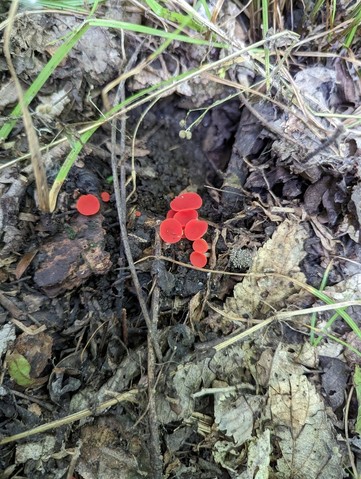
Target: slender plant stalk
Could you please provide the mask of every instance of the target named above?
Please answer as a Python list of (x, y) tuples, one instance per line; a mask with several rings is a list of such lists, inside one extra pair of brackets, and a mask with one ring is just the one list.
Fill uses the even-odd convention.
[(12, 60), (10, 52), (10, 39), (15, 17), (18, 7), (19, 0), (13, 0), (10, 8), (8, 17), (9, 21), (4, 33), (4, 53), (9, 69), (10, 73), (15, 85), (19, 100), (19, 104), (23, 119), (25, 129), (27, 136), (37, 190), (39, 209), (43, 212), (49, 212), (49, 194), (45, 168), (44, 167), (38, 139), (29, 110), (25, 101), (22, 88), (17, 76)]

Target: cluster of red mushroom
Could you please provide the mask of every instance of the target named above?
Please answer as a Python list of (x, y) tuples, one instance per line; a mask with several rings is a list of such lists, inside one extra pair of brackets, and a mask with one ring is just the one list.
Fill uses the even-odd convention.
[[(98, 213), (100, 209), (100, 203), (98, 197), (92, 194), (88, 194), (86, 195), (81, 195), (78, 199), (76, 204), (76, 208), (79, 213), (85, 216), (91, 216)], [(102, 192), (100, 196), (103, 202), (110, 202), (110, 194), (107, 192)]]
[(185, 238), (192, 241), (193, 251), (190, 256), (190, 261), (193, 266), (203, 268), (207, 263), (207, 258), (206, 253), (208, 249), (208, 243), (202, 238), (208, 230), (208, 222), (199, 219), (197, 210), (202, 206), (202, 199), (197, 193), (189, 192), (180, 195), (171, 201), (170, 205), (171, 209), (167, 214), (166, 219), (160, 224), (160, 235), (163, 241), (167, 243), (176, 243)]

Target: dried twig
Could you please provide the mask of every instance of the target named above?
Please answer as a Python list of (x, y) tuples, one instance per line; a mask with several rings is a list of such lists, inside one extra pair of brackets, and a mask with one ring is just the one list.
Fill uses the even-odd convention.
[[(153, 475), (154, 479), (162, 479), (162, 465), (159, 429), (155, 403), (155, 389), (156, 385), (155, 376), (155, 358), (153, 349), (151, 346), (151, 338), (148, 334), (148, 412), (150, 435), (150, 444), (152, 459)], [(154, 284), (151, 307), (151, 316), (153, 328), (156, 330), (157, 326), (159, 309), (159, 304), (160, 290), (157, 281), (156, 273), (153, 280)], [(161, 255), (161, 244), (158, 230), (156, 231), (155, 244), (155, 252), (156, 256)], [(155, 263), (159, 261), (156, 259)]]
[[(151, 320), (136, 271), (129, 243), (126, 225), (126, 180), (125, 163), (124, 159), (125, 155), (125, 139), (126, 127), (125, 129), (126, 120), (124, 115), (121, 120), (120, 137), (120, 149), (121, 153), (120, 170), (120, 179), (119, 181), (118, 160), (115, 153), (116, 137), (117, 135), (116, 120), (112, 120), (112, 145), (113, 145), (111, 158), (114, 192), (119, 220), (121, 237), (124, 251), (129, 267), (141, 310), (145, 320), (154, 350), (158, 360), (161, 361), (162, 356), (157, 337), (157, 333), (152, 324)], [(121, 102), (125, 100), (124, 81), (119, 85), (117, 96), (119, 94)], [(136, 57), (134, 54), (128, 63), (126, 70), (130, 69)], [(120, 101), (116, 97), (115, 102)]]

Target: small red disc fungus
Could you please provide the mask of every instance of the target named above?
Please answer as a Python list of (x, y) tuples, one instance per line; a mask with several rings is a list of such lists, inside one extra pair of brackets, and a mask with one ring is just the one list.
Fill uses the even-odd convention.
[(208, 224), (207, 222), (202, 220), (195, 219), (190, 221), (186, 224), (184, 232), (187, 239), (191, 241), (192, 241), (196, 240), (200, 238), (206, 233), (208, 228)]
[(90, 216), (95, 214), (99, 212), (100, 208), (100, 203), (98, 199), (95, 195), (89, 194), (87, 195), (81, 195), (78, 199), (76, 204), (76, 208), (80, 214), (87, 216)]
[(206, 252), (209, 248), (208, 243), (202, 238), (200, 238), (194, 241), (192, 246), (194, 251), (200, 253), (206, 253)]
[(202, 199), (197, 193), (191, 192), (187, 192), (189, 193), (184, 193), (173, 199), (170, 204), (172, 210), (177, 211), (188, 210), (192, 210), (199, 209), (202, 205)]
[(172, 218), (175, 216), (176, 212), (172, 210), (169, 210), (167, 213), (166, 217), (167, 219)]
[(141, 211), (136, 210), (135, 213), (135, 217), (139, 218), (142, 214)]
[(190, 257), (190, 261), (192, 265), (196, 267), (203, 268), (207, 263), (207, 257), (202, 253), (200, 253), (196, 251), (195, 251), (191, 253)]
[(103, 202), (109, 202), (110, 200), (110, 194), (107, 192), (102, 192), (101, 195), (100, 195)]
[(198, 218), (198, 214), (196, 210), (183, 210), (175, 213), (174, 218), (175, 219), (180, 222), (183, 227), (191, 220), (193, 219), (197, 219)]
[(167, 243), (177, 243), (181, 239), (183, 234), (183, 230), (182, 226), (178, 221), (173, 218), (168, 218), (163, 221), (160, 226), (160, 235), (163, 241)]

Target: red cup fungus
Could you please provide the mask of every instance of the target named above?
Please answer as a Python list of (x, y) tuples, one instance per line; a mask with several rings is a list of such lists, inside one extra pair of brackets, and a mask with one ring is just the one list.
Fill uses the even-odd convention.
[(202, 238), (198, 238), (200, 239), (195, 240), (192, 245), (194, 251), (202, 254), (206, 253), (209, 248), (208, 243)]
[(170, 210), (167, 212), (166, 219), (173, 218), (175, 216), (176, 212), (172, 210)]
[(194, 210), (199, 209), (202, 205), (202, 198), (196, 193), (190, 192), (188, 193), (184, 193), (173, 199), (170, 204), (172, 210), (176, 211), (189, 210)]
[(160, 235), (163, 241), (167, 243), (177, 243), (181, 239), (183, 234), (183, 230), (182, 226), (178, 221), (173, 218), (168, 218), (163, 221), (160, 226)]
[(193, 266), (203, 268), (207, 263), (207, 258), (204, 253), (209, 249), (207, 242), (202, 237), (207, 232), (208, 224), (206, 221), (198, 219), (198, 214), (196, 210), (202, 206), (202, 198), (196, 193), (183, 193), (170, 202), (171, 210), (167, 212), (166, 219), (160, 224), (160, 235), (163, 241), (167, 243), (176, 243), (184, 238), (193, 241), (193, 251), (190, 256), (190, 261)]
[(95, 195), (89, 194), (87, 195), (81, 195), (78, 199), (76, 204), (76, 208), (79, 213), (86, 216), (90, 216), (95, 214), (99, 212), (100, 208), (100, 204), (99, 200)]
[(190, 257), (190, 261), (192, 265), (196, 267), (203, 268), (207, 263), (207, 258), (205, 255), (205, 254), (195, 251), (191, 253)]
[(194, 241), (202, 237), (206, 233), (208, 228), (208, 224), (206, 221), (202, 220), (195, 219), (190, 221), (186, 224), (184, 232), (187, 239), (191, 241)]
[(196, 219), (198, 218), (198, 214), (196, 210), (182, 210), (175, 213), (174, 218), (175, 219), (180, 222), (183, 227), (185, 227), (187, 223), (191, 220)]
[(110, 200), (110, 194), (107, 192), (102, 192), (101, 195), (100, 195), (103, 202), (109, 202)]

